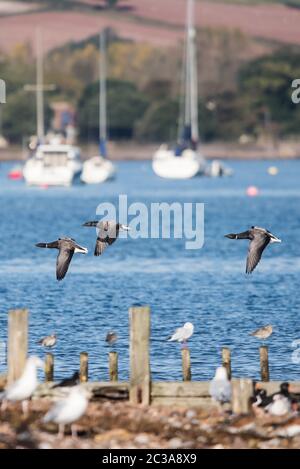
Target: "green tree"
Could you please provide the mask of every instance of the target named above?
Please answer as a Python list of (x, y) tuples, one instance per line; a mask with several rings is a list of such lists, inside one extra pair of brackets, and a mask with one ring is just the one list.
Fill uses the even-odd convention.
[[(10, 92), (7, 97), (7, 102), (3, 108), (3, 134), (12, 142), (21, 144), (23, 139), (35, 134), (36, 134), (36, 104), (35, 97), (30, 91), (29, 93), (25, 92), (21, 89), (21, 90), (12, 94)], [(46, 101), (45, 112), (45, 121), (46, 130), (49, 126), (51, 115), (51, 111)]]
[(119, 0), (106, 0), (106, 3), (109, 8), (113, 8), (117, 5), (118, 1)]
[(176, 141), (177, 137), (179, 105), (176, 101), (170, 99), (166, 99), (163, 101), (153, 101), (145, 113), (142, 119), (136, 124), (135, 133), (136, 138), (143, 141), (148, 141), (163, 142)]
[[(107, 101), (108, 129), (109, 137), (113, 139), (128, 139), (132, 138), (134, 129), (136, 123), (142, 116), (148, 106), (148, 101), (145, 95), (136, 88), (134, 84), (130, 82), (110, 79), (107, 83)], [(85, 88), (78, 106), (79, 112), (80, 135), (84, 140), (98, 140), (99, 116), (99, 83), (95, 82)]]
[(300, 124), (300, 108), (292, 102), (291, 98), (292, 90), (291, 85), (293, 80), (300, 77), (300, 52), (291, 50), (290, 48), (284, 48), (279, 51), (271, 55), (263, 57), (248, 64), (242, 68), (239, 74), (239, 93), (247, 101), (248, 112), (253, 114), (256, 121), (258, 133), (262, 132), (264, 127), (264, 110), (268, 111), (271, 121), (278, 124), (279, 132), (282, 135), (298, 133)]

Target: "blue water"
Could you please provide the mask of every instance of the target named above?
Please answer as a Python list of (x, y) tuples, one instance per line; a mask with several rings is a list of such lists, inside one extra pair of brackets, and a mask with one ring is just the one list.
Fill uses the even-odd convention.
[[(166, 342), (165, 338), (177, 327), (188, 321), (194, 322), (195, 332), (190, 342), (193, 379), (209, 379), (219, 363), (222, 345), (232, 349), (233, 375), (259, 378), (259, 342), (248, 333), (258, 327), (270, 323), (276, 327), (269, 341), (271, 379), (300, 379), (300, 364), (292, 363), (293, 341), (300, 338), (299, 303), (300, 268), (299, 245), (300, 221), (300, 161), (275, 162), (281, 172), (275, 178), (267, 174), (268, 162), (231, 162), (235, 173), (232, 178), (177, 181), (162, 180), (153, 174), (150, 163), (126, 162), (118, 164), (118, 176), (115, 181), (101, 186), (85, 186), (78, 184), (70, 188), (43, 189), (26, 187), (24, 183), (7, 180), (8, 163), (0, 166), (0, 341), (7, 341), (7, 310), (18, 307), (30, 308), (30, 353), (45, 354), (36, 343), (39, 338), (56, 330), (59, 339), (55, 348), (55, 377), (59, 379), (77, 369), (80, 351), (88, 351), (90, 376), (94, 380), (107, 379), (107, 348), (104, 341), (107, 331), (112, 329), (118, 333), (119, 373), (121, 379), (128, 379), (128, 308), (133, 304), (150, 304), (152, 309), (151, 352), (151, 366), (153, 379), (181, 380), (180, 346)], [(185, 240), (139, 239), (119, 239), (100, 259), (93, 256), (95, 230), (81, 227), (83, 222), (94, 218), (97, 205), (102, 202), (117, 202), (119, 194), (127, 194), (130, 202), (186, 202), (205, 202), (205, 244), (201, 250), (185, 250)], [(243, 230), (254, 224), (267, 227), (283, 240), (283, 244), (269, 246), (263, 256), (263, 260), (252, 276), (244, 275), (248, 241), (232, 241), (223, 237), (225, 233)], [(71, 236), (89, 249), (89, 255), (75, 255), (65, 280), (59, 283), (55, 279), (56, 251), (36, 249), (35, 242), (52, 241), (63, 235)], [(259, 197), (248, 198), (244, 190), (253, 183), (261, 189)], [(2, 346), (0, 372), (5, 369)]]

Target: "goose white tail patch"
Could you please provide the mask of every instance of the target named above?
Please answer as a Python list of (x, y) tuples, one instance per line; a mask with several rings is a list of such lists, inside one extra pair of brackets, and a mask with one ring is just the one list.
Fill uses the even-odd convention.
[(82, 253), (87, 254), (88, 252), (89, 251), (85, 248), (80, 248), (76, 247), (74, 251), (76, 253)]

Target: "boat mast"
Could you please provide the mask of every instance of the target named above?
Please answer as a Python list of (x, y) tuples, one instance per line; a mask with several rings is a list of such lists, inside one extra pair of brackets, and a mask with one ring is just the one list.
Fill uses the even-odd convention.
[(106, 98), (106, 33), (104, 29), (99, 38), (100, 49), (99, 72), (100, 81), (99, 82), (99, 147), (101, 156), (106, 157), (107, 155), (106, 149), (107, 131), (107, 124), (106, 105), (107, 107)]
[(192, 144), (196, 145), (199, 139), (198, 120), (198, 93), (196, 51), (196, 31), (194, 25), (194, 0), (188, 0), (187, 13), (186, 40), (186, 61), (185, 68), (186, 66), (185, 79), (185, 116), (184, 120), (185, 128), (185, 132), (189, 131)]
[(43, 142), (44, 138), (44, 108), (43, 85), (43, 52), (42, 47), (41, 32), (39, 28), (36, 31), (36, 47), (37, 55), (36, 78), (36, 107), (37, 129), (37, 135), (39, 143)]

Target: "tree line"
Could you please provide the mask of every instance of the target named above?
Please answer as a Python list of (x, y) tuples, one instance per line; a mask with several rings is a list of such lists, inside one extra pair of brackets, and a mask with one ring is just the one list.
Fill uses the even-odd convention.
[[(291, 46), (277, 47), (257, 58), (245, 60), (245, 51), (249, 45), (246, 39), (237, 33), (215, 32), (209, 30), (199, 33), (199, 55), (198, 59), (199, 75), (199, 127), (202, 140), (207, 142), (218, 140), (237, 141), (244, 135), (254, 140), (268, 132), (279, 138), (290, 136), (297, 136), (300, 123), (300, 107), (291, 101), (293, 79), (300, 78), (300, 48)], [(108, 129), (110, 138), (114, 140), (120, 139), (156, 142), (172, 141), (177, 138), (178, 117), (181, 105), (180, 87), (181, 75), (181, 46), (168, 50), (158, 49), (149, 45), (120, 40), (114, 33), (109, 32), (108, 55), (109, 71), (107, 85)], [(81, 141), (96, 141), (98, 134), (98, 38), (94, 37), (79, 44), (71, 44), (51, 52), (45, 59), (45, 83), (56, 83), (56, 91), (45, 93), (46, 127), (51, 125), (51, 103), (58, 101), (69, 101), (77, 108), (79, 133)], [(35, 83), (35, 59), (29, 45), (19, 45), (9, 54), (0, 54), (0, 77), (7, 82), (7, 103), (2, 108), (2, 133), (12, 142), (21, 142), (22, 138), (35, 133), (35, 95), (24, 90), (25, 83)]]

